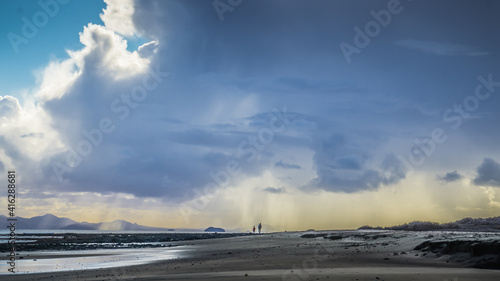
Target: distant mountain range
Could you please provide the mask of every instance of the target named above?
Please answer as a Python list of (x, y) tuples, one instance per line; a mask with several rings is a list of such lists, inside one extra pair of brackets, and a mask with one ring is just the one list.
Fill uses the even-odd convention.
[[(110, 222), (95, 223), (81, 222), (77, 222), (68, 218), (61, 218), (51, 214), (46, 214), (46, 215), (27, 218), (17, 217), (17, 229), (21, 230), (24, 229), (43, 229), (66, 230), (91, 230), (112, 231), (123, 230), (146, 231), (175, 231), (176, 229), (152, 227), (140, 225), (136, 223), (132, 223), (122, 220), (117, 220)], [(0, 220), (6, 221), (7, 217), (0, 215)], [(201, 231), (197, 229), (190, 229), (193, 231)], [(185, 231), (189, 229), (177, 230), (180, 231)]]

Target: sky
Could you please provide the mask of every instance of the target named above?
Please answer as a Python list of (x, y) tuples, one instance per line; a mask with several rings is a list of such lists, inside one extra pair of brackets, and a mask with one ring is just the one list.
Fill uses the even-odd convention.
[[(442, 1), (380, 0), (373, 1), (231, 0), (201, 1), (108, 0), (102, 1), (26, 0), (1, 2), (0, 81), (0, 176), (14, 169), (19, 177), (17, 215), (27, 217), (49, 213), (79, 221), (98, 222), (121, 219), (144, 225), (174, 228), (201, 228), (211, 226), (248, 230), (261, 221), (267, 231), (356, 228), (363, 225), (388, 226), (417, 220), (447, 222), (466, 217), (500, 216), (500, 68), (500, 37), (498, 33), (500, 2), (483, 0)], [(7, 203), (6, 192), (0, 199)]]

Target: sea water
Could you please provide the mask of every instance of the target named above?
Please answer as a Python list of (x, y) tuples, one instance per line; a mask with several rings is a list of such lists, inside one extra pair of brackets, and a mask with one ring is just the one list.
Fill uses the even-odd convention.
[[(159, 261), (180, 258), (184, 256), (184, 251), (182, 246), (172, 248), (125, 249), (97, 250), (61, 251), (45, 251), (19, 252), (16, 261), (16, 273), (37, 273), (80, 270), (107, 268), (136, 265), (144, 264)], [(8, 270), (10, 267), (2, 257), (0, 264), (0, 275), (11, 274)]]

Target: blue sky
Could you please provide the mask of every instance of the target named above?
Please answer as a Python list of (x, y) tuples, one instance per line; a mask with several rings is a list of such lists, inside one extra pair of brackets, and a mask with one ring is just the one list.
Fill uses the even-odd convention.
[[(52, 5), (53, 1), (41, 1), (51, 5), (41, 6), (38, 1), (23, 0), (19, 1), (5, 1), (0, 12), (0, 23), (5, 34), (1, 37), (0, 46), (0, 60), (4, 66), (0, 68), (0, 91), (20, 98), (19, 91), (23, 89), (28, 89), (34, 87), (36, 82), (33, 72), (44, 67), (50, 60), (67, 58), (66, 50), (75, 50), (81, 48), (78, 33), (82, 31), (82, 27), (88, 23), (103, 24), (99, 15), (106, 6), (104, 2), (99, 0), (81, 1), (69, 1), (63, 4), (57, 2), (57, 9)], [(22, 19), (24, 17), (33, 23), (33, 17), (37, 12), (44, 11), (42, 7), (47, 7), (51, 11), (58, 11), (52, 18), (49, 14), (49, 19), (27, 43), (19, 44), (17, 53), (7, 35), (11, 32), (22, 37), (22, 29), (25, 24)], [(138, 39), (132, 37), (129, 43), (130, 48), (137, 48)]]
[[(0, 170), (15, 168), (26, 175), (23, 213), (29, 216), (48, 212), (89, 221), (128, 219), (145, 224), (172, 227), (203, 227), (207, 224), (243, 229), (264, 220), (266, 227), (275, 229), (342, 228), (369, 224), (388, 225), (414, 220), (448, 221), (464, 217), (499, 215), (500, 158), (498, 121), (500, 100), (499, 37), (492, 30), (499, 25), (499, 4), (493, 1), (240, 1), (173, 1), (112, 1), (86, 3), (74, 1), (60, 7), (60, 11), (15, 55), (7, 40), (2, 45), (0, 120)], [(20, 15), (9, 12), (3, 34), (20, 30)], [(28, 0), (22, 14), (34, 14), (38, 6)], [(1, 12), (18, 10), (15, 4)], [(30, 73), (38, 68), (38, 80)]]
[(101, 1), (71, 1), (63, 5), (58, 3), (58, 13), (53, 17), (48, 17), (49, 19), (27, 43), (19, 45), (17, 54), (7, 35), (11, 32), (21, 36), (24, 23), (21, 18), (25, 17), (33, 24), (33, 17), (37, 12), (44, 11), (37, 1), (21, 0), (23, 1), (5, 1), (0, 12), (0, 18), (3, 34), (0, 44), (0, 58), (2, 62), (0, 88), (3, 93), (15, 94), (21, 89), (32, 88), (35, 84), (34, 70), (42, 68), (52, 59), (63, 59), (67, 57), (65, 50), (81, 48), (81, 44), (78, 39), (78, 33), (81, 32), (82, 26), (90, 22), (103, 24), (98, 15), (106, 5)]

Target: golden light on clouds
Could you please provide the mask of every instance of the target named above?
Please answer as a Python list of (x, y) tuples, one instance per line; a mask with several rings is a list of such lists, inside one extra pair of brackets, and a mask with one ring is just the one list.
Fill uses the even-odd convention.
[[(186, 205), (174, 203), (167, 203), (157, 199), (136, 198), (128, 194), (69, 193), (61, 194), (61, 198), (53, 198), (43, 199), (27, 198), (21, 201), (20, 216), (30, 217), (46, 213), (50, 213), (63, 217), (68, 217), (77, 221), (96, 222), (106, 222), (120, 219), (144, 225), (174, 228), (181, 227), (204, 228), (210, 226), (221, 226), (228, 229), (236, 229), (249, 230), (260, 222), (271, 231), (318, 229), (353, 229), (364, 225), (379, 226), (388, 226), (401, 224), (416, 220), (442, 222), (453, 221), (467, 216), (480, 217), (494, 216), (500, 214), (500, 203), (497, 198), (497, 189), (490, 187), (479, 187), (472, 185), (468, 179), (446, 184), (439, 183), (423, 174), (415, 173), (397, 185), (358, 193), (336, 193), (324, 191), (304, 192), (299, 189), (283, 185), (279, 179), (274, 178), (269, 171), (260, 177), (249, 178), (238, 185), (220, 190), (206, 198), (206, 207), (198, 210), (191, 209), (187, 218), (180, 212)], [(266, 191), (268, 186), (283, 186), (277, 193)]]

